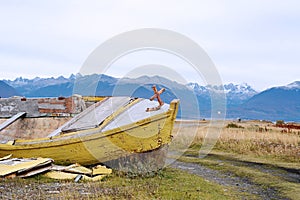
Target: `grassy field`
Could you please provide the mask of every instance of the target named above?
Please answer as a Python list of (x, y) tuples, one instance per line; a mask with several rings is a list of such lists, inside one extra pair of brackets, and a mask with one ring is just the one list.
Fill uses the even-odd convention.
[[(178, 159), (183, 162), (197, 164), (219, 172), (244, 178), (263, 188), (272, 188), (278, 192), (279, 197), (289, 199), (299, 199), (300, 195), (300, 184), (289, 175), (300, 171), (300, 135), (299, 130), (282, 131), (285, 129), (276, 127), (271, 122), (249, 121), (240, 123), (228, 121), (222, 125), (222, 130), (216, 143), (212, 151), (204, 158), (199, 158), (199, 152), (210, 125), (209, 122), (176, 122), (174, 129), (174, 139), (170, 151), (175, 152), (179, 155)], [(201, 177), (167, 166), (165, 169), (158, 172), (153, 176), (132, 178), (123, 174), (115, 173), (101, 181), (97, 182), (85, 182), (75, 183), (72, 181), (60, 181), (48, 179), (42, 176), (26, 179), (21, 179), (1, 180), (0, 185), (0, 198), (3, 199), (259, 199), (259, 196), (252, 195), (239, 191), (235, 187), (220, 185), (216, 183), (205, 179), (205, 174)], [(217, 130), (218, 125), (213, 125), (212, 130)]]
[[(300, 130), (294, 129), (287, 133), (285, 129), (276, 127), (273, 123), (269, 122), (253, 121), (247, 121), (239, 123), (227, 121), (222, 125), (222, 129), (213, 150), (224, 152), (229, 152), (244, 155), (251, 155), (266, 158), (264, 159), (271, 158), (278, 159), (278, 161), (282, 161), (300, 163)], [(174, 128), (174, 132), (177, 135), (175, 141), (174, 148), (183, 149), (188, 146), (193, 149), (200, 149), (204, 139), (208, 132), (209, 127), (213, 130), (217, 130), (220, 124), (212, 125), (208, 122), (177, 122)]]

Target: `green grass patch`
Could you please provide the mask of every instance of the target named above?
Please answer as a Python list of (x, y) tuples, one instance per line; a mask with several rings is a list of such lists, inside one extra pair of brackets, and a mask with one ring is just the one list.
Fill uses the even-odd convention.
[[(109, 187), (114, 187), (119, 186), (120, 191), (126, 191), (132, 198), (137, 199), (234, 199), (234, 197), (227, 191), (229, 190), (224, 191), (224, 188), (216, 184), (212, 183), (206, 181), (200, 177), (195, 175), (189, 174), (180, 170), (169, 168), (164, 169), (161, 173), (154, 177), (142, 178), (127, 178), (115, 176), (111, 177), (107, 182), (103, 183), (104, 186)], [(122, 193), (119, 197), (125, 197)]]
[(59, 198), (57, 199), (236, 199), (236, 196), (228, 189), (213, 183), (209, 182), (198, 176), (190, 174), (180, 170), (170, 168), (166, 168), (155, 176), (151, 177), (139, 177), (131, 178), (124, 176), (120, 176), (116, 174), (111, 175), (103, 181), (95, 182), (83, 182), (75, 183), (71, 180), (67, 181), (54, 181), (50, 179), (39, 177), (24, 179), (1, 180), (0, 187), (6, 189), (1, 191), (1, 196), (6, 199), (22, 199), (26, 198), (39, 199)]

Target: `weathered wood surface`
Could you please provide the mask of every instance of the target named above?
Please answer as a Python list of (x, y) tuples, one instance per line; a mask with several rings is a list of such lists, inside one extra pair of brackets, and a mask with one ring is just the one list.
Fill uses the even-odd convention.
[(0, 98), (0, 118), (8, 118), (20, 112), (27, 112), (26, 117), (33, 117), (56, 116), (72, 116), (73, 114), (77, 114), (83, 111), (86, 107), (85, 103), (83, 98), (79, 96), (72, 96), (70, 97), (44, 98), (27, 98), (16, 97), (8, 98)]
[(145, 99), (141, 100), (141, 101), (127, 109), (127, 110), (119, 115), (113, 120), (105, 127), (104, 127), (102, 131), (106, 131), (129, 124), (148, 118), (150, 118), (153, 116), (166, 112), (169, 108), (169, 104), (165, 104), (161, 106), (159, 110), (151, 111), (153, 112), (149, 112), (145, 109), (148, 107), (153, 107), (157, 106), (158, 102)]
[(65, 127), (61, 129), (63, 132), (67, 132), (81, 130), (98, 127), (107, 117), (111, 115), (117, 110), (129, 103), (129, 102), (131, 98), (129, 97), (112, 97), (107, 99), (100, 102), (96, 103), (78, 115), (77, 115), (75, 120), (71, 120), (71, 122)]

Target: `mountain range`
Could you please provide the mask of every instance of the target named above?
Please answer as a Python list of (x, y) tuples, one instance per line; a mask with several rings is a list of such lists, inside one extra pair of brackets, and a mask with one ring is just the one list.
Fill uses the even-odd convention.
[(203, 86), (196, 83), (181, 84), (159, 76), (148, 77), (144, 76), (137, 78), (124, 78), (120, 79), (105, 75), (92, 74), (83, 76), (79, 74), (73, 75), (67, 78), (61, 76), (59, 77), (26, 79), (21, 77), (14, 80), (4, 80), (0, 81), (0, 96), (3, 97), (18, 95), (29, 97), (46, 97), (69, 96), (73, 94), (107, 96), (132, 96), (146, 98), (152, 97), (153, 93), (151, 86), (154, 84), (159, 88), (165, 87), (167, 91), (162, 94), (164, 101), (168, 103), (175, 98), (181, 99), (181, 108), (178, 116), (184, 118), (209, 118), (211, 115), (211, 96), (215, 91), (224, 90), (226, 97), (227, 118), (257, 119), (277, 121), (275, 120), (295, 121), (300, 122), (300, 80), (285, 86), (271, 88), (261, 92), (256, 91), (246, 83), (240, 84), (226, 84), (222, 86), (213, 86), (209, 85)]

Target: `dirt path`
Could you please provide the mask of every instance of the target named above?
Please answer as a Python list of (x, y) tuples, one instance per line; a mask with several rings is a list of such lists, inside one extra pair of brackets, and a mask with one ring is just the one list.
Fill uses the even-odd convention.
[(221, 162), (227, 163), (234, 166), (244, 166), (254, 168), (264, 173), (270, 174), (274, 176), (280, 177), (280, 178), (285, 180), (286, 181), (296, 183), (300, 183), (300, 170), (296, 169), (281, 167), (270, 164), (261, 163), (248, 161), (242, 160), (238, 160), (238, 159), (223, 155), (218, 155), (214, 154), (210, 156), (212, 156), (217, 160)]
[[(261, 199), (279, 199), (283, 200), (288, 198), (284, 198), (280, 197), (278, 192), (273, 188), (264, 188), (252, 182), (246, 178), (242, 177), (235, 176), (234, 174), (230, 173), (224, 173), (217, 170), (214, 170), (202, 165), (193, 163), (188, 163), (177, 161), (176, 161), (171, 164), (171, 168), (172, 167), (186, 171), (192, 174), (195, 174), (209, 181), (211, 181), (224, 186), (230, 186), (236, 188), (237, 191), (241, 192), (245, 192), (250, 194), (255, 195)], [(246, 198), (241, 198), (244, 199), (249, 199), (249, 197), (244, 197)], [(272, 173), (272, 169), (268, 172)]]

